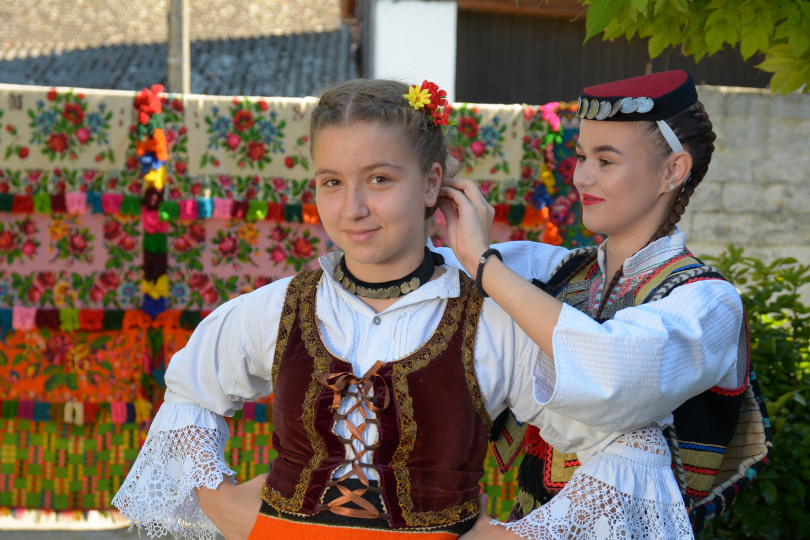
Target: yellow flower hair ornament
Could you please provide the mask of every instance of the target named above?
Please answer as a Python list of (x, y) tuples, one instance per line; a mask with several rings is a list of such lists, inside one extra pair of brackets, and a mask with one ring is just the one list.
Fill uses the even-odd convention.
[(449, 106), (446, 97), (446, 91), (440, 89), (435, 83), (426, 80), (420, 85), (413, 85), (409, 87), (408, 93), (402, 95), (413, 109), (417, 111), (422, 110), (430, 117), (435, 125), (449, 125), (449, 111), (444, 113), (444, 107)]

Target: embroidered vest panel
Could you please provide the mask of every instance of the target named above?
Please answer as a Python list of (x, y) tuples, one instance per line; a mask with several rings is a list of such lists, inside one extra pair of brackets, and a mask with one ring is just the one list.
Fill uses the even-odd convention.
[[(705, 524), (726, 511), (741, 492), (769, 462), (772, 450), (772, 438), (767, 409), (748, 356), (748, 325), (740, 331), (746, 347), (738, 362), (738, 378), (746, 380), (740, 388), (715, 387), (688, 400), (674, 411), (674, 430), (667, 429), (673, 461), (672, 466), (687, 505), (694, 532), (698, 533)], [(495, 420), (491, 436), (496, 459), (504, 473), (522, 449), (526, 450), (518, 473), (519, 495), (509, 520), (519, 519), (547, 501), (564, 486), (579, 464), (575, 455), (558, 452), (544, 442), (535, 428), (519, 423), (507, 411)], [(604, 313), (611, 319), (619, 309), (664, 298), (679, 286), (705, 279), (724, 279), (720, 272), (685, 253), (661, 265), (644, 280), (622, 295)], [(592, 278), (596, 247), (573, 249), (559, 265), (547, 283), (533, 280), (534, 284), (550, 294), (592, 316), (589, 306), (588, 281)]]
[[(379, 414), (379, 440), (373, 454), (372, 467), (378, 472), (382, 498), (393, 529), (435, 527), (459, 522), (474, 517), (479, 512), (479, 485), (486, 453), (488, 431), (491, 424), (476, 377), (474, 363), (475, 336), (482, 303), (475, 293), (470, 279), (462, 275), (461, 296), (449, 300), (438, 328), (421, 348), (404, 358), (381, 365), (373, 379), (373, 404), (384, 409)], [(334, 433), (335, 415), (330, 409), (335, 394), (316, 380), (323, 374), (351, 372), (351, 364), (331, 354), (320, 339), (315, 312), (315, 298), (322, 271), (300, 272), (290, 283), (281, 322), (274, 366), (273, 444), (279, 455), (271, 464), (262, 498), (277, 511), (311, 516), (320, 511), (321, 498), (335, 471), (346, 459), (345, 445)], [(382, 408), (382, 396), (391, 395), (389, 406)]]
[[(715, 387), (691, 398), (674, 411), (674, 423), (686, 478), (686, 490), (690, 497), (700, 498), (706, 496), (711, 488), (721, 467), (726, 449), (734, 434), (747, 380), (740, 388), (730, 389)], [(620, 309), (663, 298), (677, 287), (699, 279), (725, 279), (717, 271), (685, 252), (662, 264), (643, 281), (614, 301), (616, 309), (604, 309), (611, 319)], [(568, 263), (568, 272), (562, 264), (551, 280), (557, 283), (559, 299), (567, 303), (576, 304), (578, 308), (592, 316), (587, 307), (587, 299), (583, 299), (580, 291), (584, 286), (586, 290), (592, 272), (591, 267), (581, 268), (581, 262), (593, 256), (594, 248), (585, 248), (579, 257), (572, 257)], [(739, 369), (748, 369), (748, 365), (742, 365)], [(559, 489), (565, 483), (552, 486)], [(574, 268), (580, 268), (576, 275)]]
[[(674, 425), (677, 433), (686, 481), (686, 490), (690, 497), (699, 498), (706, 496), (718, 479), (726, 449), (734, 434), (747, 382), (738, 389), (713, 388), (690, 399), (674, 411)], [(620, 309), (663, 298), (678, 286), (702, 279), (724, 279), (717, 271), (685, 252), (664, 263), (606, 307), (603, 321), (613, 317)], [(596, 246), (573, 250), (559, 265), (546, 284), (535, 280), (536, 285), (566, 303), (593, 317), (589, 304), (590, 283), (594, 278)], [(535, 428), (526, 427), (529, 431), (526, 438), (526, 453), (542, 460), (542, 487), (527, 477), (536, 475), (538, 470), (523, 474), (533, 486), (531, 490), (538, 501), (549, 498), (542, 491), (552, 494), (562, 489), (579, 464), (575, 454), (561, 453), (539, 440), (541, 444), (532, 444), (532, 439), (539, 439)], [(510, 445), (508, 451), (515, 452), (515, 445)], [(530, 459), (524, 461), (523, 465), (529, 466)], [(740, 369), (748, 369), (748, 365), (741, 365)]]

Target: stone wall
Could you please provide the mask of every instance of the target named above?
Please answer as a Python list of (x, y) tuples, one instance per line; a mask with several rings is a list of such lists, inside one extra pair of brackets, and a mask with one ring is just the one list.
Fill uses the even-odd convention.
[(716, 149), (706, 178), (696, 191), (680, 225), (687, 234), (688, 243), (695, 254), (720, 254), (729, 242), (745, 247), (745, 254), (770, 261), (778, 257), (793, 256), (804, 264), (810, 264), (810, 115), (810, 94), (771, 95), (768, 91), (746, 88), (701, 86), (698, 93), (709, 114), (717, 134)]

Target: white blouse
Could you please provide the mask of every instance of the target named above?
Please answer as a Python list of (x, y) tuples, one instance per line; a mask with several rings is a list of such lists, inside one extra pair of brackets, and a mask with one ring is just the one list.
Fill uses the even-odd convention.
[[(553, 335), (554, 360), (543, 353), (490, 298), (484, 302), (475, 345), (475, 369), (487, 410), (493, 418), (508, 406), (520, 420), (537, 425), (546, 441), (564, 452), (579, 452), (581, 460), (599, 451), (623, 432), (653, 423), (663, 426), (671, 422), (671, 411), (688, 398), (717, 384), (734, 386), (742, 307), (735, 289), (725, 282), (713, 281), (680, 286), (670, 296), (652, 304), (620, 310), (615, 319), (601, 326), (575, 309), (565, 306)], [(200, 487), (217, 488), (223, 475), (234, 476), (223, 458), (229, 430), (224, 420), (249, 401), (272, 394), (272, 365), (281, 313), (289, 277), (224, 303), (201, 322), (184, 348), (173, 356), (166, 374), (167, 392), (137, 459), (112, 504), (151, 536), (171, 533), (182, 538), (213, 538), (216, 528), (199, 509), (194, 489)], [(437, 328), (448, 299), (460, 295), (458, 263), (449, 249), (435, 248), (449, 261), (442, 274), (378, 314), (330, 277), (341, 254), (332, 252), (319, 259), (324, 272), (316, 295), (316, 313), (323, 342), (333, 354), (351, 363), (357, 376), (364, 374), (375, 361), (391, 362), (420, 348)], [(508, 265), (524, 276), (546, 280), (568, 250), (536, 243), (516, 242), (498, 245)], [(376, 442), (376, 432), (371, 424), (364, 434), (368, 445)], [(348, 397), (342, 404), (343, 411), (352, 404)]]

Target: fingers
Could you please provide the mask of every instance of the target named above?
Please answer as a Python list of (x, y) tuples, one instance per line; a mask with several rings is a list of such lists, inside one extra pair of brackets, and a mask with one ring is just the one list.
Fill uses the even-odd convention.
[(450, 190), (455, 190), (463, 193), (468, 200), (478, 209), (483, 209), (490, 206), (477, 184), (470, 180), (452, 178), (443, 183), (442, 189), (446, 189), (445, 194)]
[(459, 178), (446, 178), (443, 184), (450, 187), (457, 189), (464, 192), (469, 197), (475, 194), (483, 197), (477, 184), (471, 180)]
[(481, 514), (485, 514), (487, 513), (488, 501), (488, 495), (486, 492), (482, 492), (480, 495)]
[(454, 202), (448, 197), (440, 196), (438, 202), (439, 207), (444, 216), (447, 223), (455, 223), (458, 219), (458, 212)]

